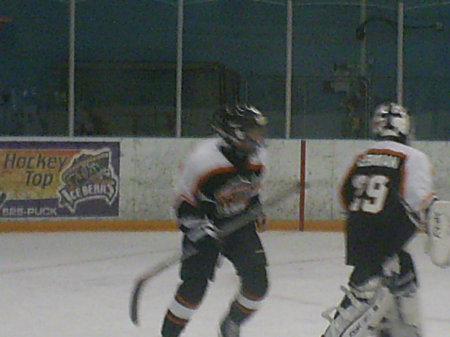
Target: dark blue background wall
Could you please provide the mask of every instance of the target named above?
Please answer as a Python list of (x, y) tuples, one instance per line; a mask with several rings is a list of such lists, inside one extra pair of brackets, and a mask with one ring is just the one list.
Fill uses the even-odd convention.
[[(246, 0), (219, 1), (185, 5), (184, 54), (185, 65), (197, 63), (219, 63), (240, 76), (240, 99), (246, 99), (268, 111), (278, 124), (276, 133), (282, 136), (285, 92), (286, 42), (286, 6)], [(4, 24), (0, 34), (0, 93), (13, 93), (21, 101), (34, 92), (34, 99), (51, 110), (56, 106), (55, 92), (66, 84), (63, 70), (68, 58), (69, 4), (54, 0), (2, 0), (0, 4), (0, 16), (12, 18), (13, 22)], [(76, 56), (78, 62), (125, 61), (176, 64), (177, 7), (167, 1), (135, 0), (88, 0), (77, 3), (76, 38)], [(323, 90), (324, 83), (333, 78), (336, 64), (359, 65), (361, 43), (354, 35), (360, 21), (360, 10), (358, 6), (331, 6), (294, 6), (293, 93), (293, 112), (296, 118), (316, 118), (311, 114), (323, 114), (325, 121), (331, 113), (338, 114), (350, 92), (328, 92)], [(421, 132), (426, 136), (435, 125), (448, 124), (450, 107), (448, 96), (450, 89), (449, 43), (450, 39), (450, 6), (442, 6), (407, 10), (405, 20), (405, 104), (411, 107), (427, 126)], [(382, 21), (372, 21), (367, 26), (367, 79), (370, 84), (370, 105), (387, 98), (395, 99), (396, 79), (396, 26)], [(395, 0), (391, 9), (368, 6), (368, 16), (396, 21)], [(322, 134), (309, 134), (304, 127), (298, 136), (325, 137), (340, 137), (340, 133), (333, 131), (333, 126), (325, 123)], [(175, 76), (161, 85), (166, 87), (165, 95), (173, 95)], [(448, 137), (449, 128), (437, 130), (438, 138)], [(425, 27), (437, 23), (443, 26), (441, 30)], [(355, 68), (352, 74), (358, 77), (359, 71)], [(168, 104), (173, 106), (174, 100), (170, 99)], [(370, 0), (369, 5), (378, 3)]]

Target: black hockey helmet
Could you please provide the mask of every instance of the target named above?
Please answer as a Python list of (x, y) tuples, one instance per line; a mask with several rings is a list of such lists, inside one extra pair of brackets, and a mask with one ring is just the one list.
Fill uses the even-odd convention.
[(238, 104), (237, 106), (231, 107), (226, 106), (221, 108), (214, 113), (212, 123), (213, 129), (228, 143), (238, 148), (249, 152), (253, 152), (259, 147), (264, 146), (264, 131), (267, 124), (267, 118), (256, 108), (254, 106)]

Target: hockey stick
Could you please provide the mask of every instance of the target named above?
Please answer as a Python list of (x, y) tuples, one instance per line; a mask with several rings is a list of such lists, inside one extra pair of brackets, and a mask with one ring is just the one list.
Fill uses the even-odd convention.
[(0, 207), (1, 207), (4, 201), (5, 201), (7, 197), (6, 193), (2, 192), (1, 194), (0, 192)]
[[(132, 292), (130, 304), (130, 319), (135, 325), (139, 325), (138, 315), (138, 311), (141, 292), (145, 284), (150, 280), (159, 274), (172, 266), (181, 262), (197, 253), (194, 249), (186, 253), (179, 252), (157, 264), (139, 277), (135, 282)], [(228, 222), (224, 228), (220, 233), (220, 237), (224, 238), (246, 225), (250, 222), (256, 220), (262, 213), (262, 209), (260, 205), (256, 205), (248, 209), (246, 213), (233, 219), (232, 221)], [(300, 182), (295, 184), (271, 197), (263, 203), (265, 208), (269, 208), (278, 205), (287, 198), (300, 190), (301, 186)], [(307, 184), (305, 188), (309, 187)]]

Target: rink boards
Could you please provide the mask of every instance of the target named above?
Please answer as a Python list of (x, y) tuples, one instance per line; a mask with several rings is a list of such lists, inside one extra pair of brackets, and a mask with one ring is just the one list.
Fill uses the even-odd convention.
[[(55, 221), (44, 221), (9, 221), (0, 223), (0, 232), (50, 232), (73, 231), (85, 232), (86, 231), (172, 231), (177, 230), (175, 223), (169, 220), (130, 221), (122, 220), (69, 220), (63, 221), (59, 220)], [(342, 231), (343, 227), (343, 221), (323, 221), (319, 220), (313, 221), (305, 221), (303, 228), (300, 225), (298, 221), (280, 221), (275, 220), (269, 222), (270, 226), (268, 230), (273, 231), (297, 231), (301, 230), (308, 231)]]
[[(200, 139), (146, 138), (20, 138), (2, 138), (0, 145), (0, 231), (87, 231), (112, 230), (123, 231), (146, 230), (175, 230), (172, 207), (174, 196), (174, 188), (183, 160)], [(343, 214), (339, 202), (337, 192), (342, 178), (355, 155), (369, 145), (372, 141), (344, 140), (290, 140), (270, 139), (268, 143), (269, 154), (266, 178), (262, 193), (263, 200), (290, 188), (300, 182), (298, 191), (266, 211), (273, 230), (337, 231), (342, 229)], [(428, 154), (436, 171), (435, 181), (436, 191), (441, 199), (450, 200), (450, 157), (449, 142), (414, 142), (415, 146)]]

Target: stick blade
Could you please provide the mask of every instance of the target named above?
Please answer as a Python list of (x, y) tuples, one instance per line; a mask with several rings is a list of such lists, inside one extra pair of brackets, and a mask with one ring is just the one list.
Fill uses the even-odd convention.
[(130, 313), (130, 318), (134, 325), (139, 326), (138, 311), (140, 295), (145, 279), (141, 279), (136, 282), (134, 287), (132, 293), (130, 304), (130, 310), (129, 315)]

